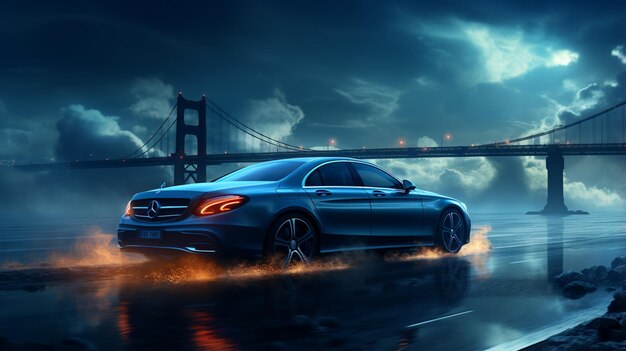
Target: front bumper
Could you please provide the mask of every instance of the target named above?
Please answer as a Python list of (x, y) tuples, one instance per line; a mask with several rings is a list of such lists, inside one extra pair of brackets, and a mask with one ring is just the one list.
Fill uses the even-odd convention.
[[(146, 254), (167, 252), (239, 257), (245, 256), (262, 257), (263, 247), (266, 229), (248, 225), (211, 223), (204, 219), (188, 218), (179, 221), (167, 223), (153, 223), (138, 221), (130, 217), (123, 218), (118, 229), (118, 246), (122, 251), (131, 252), (138, 252)], [(156, 238), (142, 238), (140, 232), (148, 230), (152, 232), (158, 231), (160, 235)]]

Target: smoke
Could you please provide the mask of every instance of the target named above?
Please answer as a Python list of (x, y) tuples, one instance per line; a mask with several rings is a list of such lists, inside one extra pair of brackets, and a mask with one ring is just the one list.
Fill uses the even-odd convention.
[(118, 266), (141, 263), (146, 261), (143, 255), (122, 253), (114, 243), (114, 234), (103, 233), (100, 229), (95, 228), (90, 231), (89, 235), (85, 238), (76, 239), (72, 248), (67, 252), (54, 252), (47, 258), (27, 264), (23, 264), (18, 262), (7, 262), (2, 264), (1, 268), (4, 270), (29, 269), (40, 268), (67, 268), (88, 267), (111, 266)]
[(482, 256), (487, 254), (491, 249), (491, 243), (488, 238), (488, 234), (491, 230), (491, 226), (482, 226), (473, 230), (470, 237), (472, 241), (462, 247), (458, 254), (447, 253), (436, 247), (431, 247), (425, 248), (413, 253), (392, 254), (386, 256), (386, 260), (390, 262), (401, 261), (407, 261), (431, 259), (438, 259), (447, 257), (462, 256)]

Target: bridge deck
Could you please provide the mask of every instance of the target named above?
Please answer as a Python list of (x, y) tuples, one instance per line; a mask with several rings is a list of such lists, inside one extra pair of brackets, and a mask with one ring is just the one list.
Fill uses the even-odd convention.
[[(598, 155), (626, 155), (626, 143), (613, 143), (609, 144), (561, 144), (539, 145), (507, 145), (497, 144), (470, 146), (422, 147), (364, 149), (324, 150), (281, 151), (277, 152), (212, 154), (204, 156), (208, 166), (227, 163), (260, 162), (285, 158), (304, 157), (327, 157), (334, 156), (367, 159), (422, 158), (451, 157), (470, 157), (519, 156), (546, 156), (552, 152), (557, 152), (565, 156)], [(60, 162), (40, 164), (15, 164), (14, 168), (26, 170), (77, 169), (134, 167), (174, 165), (177, 157), (169, 157), (159, 157), (103, 160), (82, 160), (71, 162)], [(201, 156), (188, 156), (186, 161), (197, 161)]]

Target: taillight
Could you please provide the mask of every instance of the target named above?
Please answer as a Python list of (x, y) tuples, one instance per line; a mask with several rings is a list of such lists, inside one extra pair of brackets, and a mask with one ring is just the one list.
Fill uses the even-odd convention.
[(227, 212), (235, 209), (241, 206), (246, 202), (246, 198), (242, 196), (236, 195), (225, 195), (204, 200), (196, 209), (195, 214), (199, 216), (204, 216), (217, 214)]
[(126, 206), (125, 213), (126, 216), (131, 216), (132, 214), (132, 212), (131, 201), (129, 201)]

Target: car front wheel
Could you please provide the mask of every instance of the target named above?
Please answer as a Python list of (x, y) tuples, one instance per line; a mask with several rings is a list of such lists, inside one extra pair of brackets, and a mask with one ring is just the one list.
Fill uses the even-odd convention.
[(439, 247), (446, 252), (453, 253), (458, 253), (462, 247), (465, 233), (465, 223), (463, 218), (459, 211), (455, 209), (447, 209), (442, 215), (439, 223), (437, 236)]

